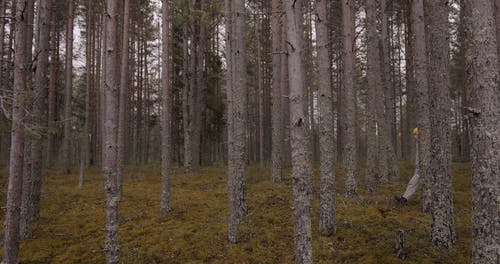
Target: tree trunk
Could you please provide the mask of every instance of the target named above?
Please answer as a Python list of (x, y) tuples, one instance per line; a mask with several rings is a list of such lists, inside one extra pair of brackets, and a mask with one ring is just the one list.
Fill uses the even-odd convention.
[(272, 150), (272, 158), (271, 177), (273, 182), (282, 182), (282, 174), (283, 160), (282, 156), (283, 146), (283, 123), (282, 119), (283, 115), (282, 110), (282, 96), (281, 96), (283, 84), (281, 81), (282, 76), (281, 75), (282, 67), (281, 62), (282, 58), (281, 37), (280, 15), (282, 11), (280, 0), (272, 0), (271, 28), (272, 42), (272, 101)]
[(117, 0), (106, 0), (105, 29), (106, 34), (105, 43), (105, 65), (106, 63), (104, 78), (104, 101), (106, 106), (104, 110), (103, 123), (103, 164), (102, 171), (105, 183), (104, 183), (106, 198), (106, 224), (105, 245), (104, 249), (106, 256), (106, 263), (111, 264), (118, 263), (119, 259), (118, 238), (118, 228), (119, 224), (118, 213), (118, 208), (120, 199), (117, 174), (119, 169), (118, 158), (118, 144), (117, 140), (118, 114), (118, 84), (116, 80), (116, 57), (117, 13)]
[(118, 140), (118, 187), (120, 195), (122, 195), (123, 173), (125, 165), (125, 139), (127, 104), (128, 97), (127, 90), (128, 92), (129, 72), (129, 36), (130, 14), (130, 0), (125, 0), (124, 3), (123, 29), (122, 38), (122, 49), (120, 71), (120, 86), (119, 97)]
[(377, 112), (379, 111), (377, 104), (380, 100), (379, 96), (383, 96), (379, 92), (381, 89), (381, 67), (379, 45), (379, 35), (377, 29), (377, 17), (376, 19), (377, 9), (376, 0), (366, 0), (366, 16), (367, 38), (367, 79), (369, 87), (367, 93), (367, 146), (367, 158), (365, 182), (367, 189), (373, 191), (380, 175), (377, 166), (379, 162), (380, 158), (378, 151), (379, 147), (380, 125)]
[(306, 127), (307, 109), (305, 102), (306, 90), (304, 86), (303, 48), (304, 42), (302, 23), (302, 0), (288, 0), (284, 2), (286, 14), (287, 34), (288, 65), (290, 92), (290, 127), (292, 155), (292, 173), (293, 191), (294, 199), (293, 203), (294, 217), (295, 259), (296, 263), (312, 263), (312, 249), (311, 220), (310, 216), (311, 210), (310, 197), (312, 189), (310, 186), (310, 179), (312, 179), (313, 173), (310, 160), (311, 156), (309, 147), (310, 145), (310, 130)]
[(92, 36), (91, 31), (94, 30), (91, 26), (91, 23), (93, 14), (91, 10), (93, 5), (92, 4), (93, 2), (91, 0), (87, 2), (86, 32), (86, 81), (85, 100), (85, 104), (84, 125), (83, 130), (81, 134), (81, 141), (80, 164), (80, 168), (79, 187), (83, 187), (84, 176), (84, 172), (85, 168), (89, 165), (89, 138), (90, 134), (89, 130), (90, 124), (90, 101), (92, 85), (92, 58), (91, 54)]
[(27, 20), (27, 14), (34, 11), (27, 9), (27, 1), (20, 1), (16, 3), (15, 29), (15, 48), (14, 71), (13, 101), (12, 112), (11, 145), (9, 168), (9, 175), (4, 232), (3, 255), (3, 262), (10, 264), (14, 264), (18, 263), (18, 258), (20, 234), (20, 222), (23, 179), (24, 139), (24, 111), (25, 106), (22, 98), (26, 96), (27, 84), (27, 73), (30, 69), (26, 63), (27, 37), (26, 33), (28, 29)]
[(244, 36), (246, 31), (246, 13), (244, 0), (235, 0), (231, 1), (227, 0), (226, 5), (228, 16), (228, 25), (227, 23), (229, 44), (228, 49), (228, 71), (229, 75), (228, 90), (227, 94), (228, 98), (228, 167), (227, 174), (228, 178), (229, 200), (229, 227), (228, 238), (231, 243), (237, 243), (237, 227), (241, 219), (247, 212), (245, 178), (245, 136), (247, 105), (246, 66), (246, 45)]
[[(21, 209), (20, 231), (21, 240), (31, 236), (30, 220), (30, 216), (28, 216), (28, 211), (30, 206), (29, 201), (31, 198), (27, 197), (32, 195), (33, 182), (32, 171), (32, 157), (31, 153), (32, 145), (32, 137), (25, 137), (23, 170), (23, 185)], [(24, 98), (25, 102), (24, 102), (27, 114), (24, 119), (23, 122), (29, 126), (33, 125), (33, 115), (30, 114), (33, 112), (34, 93), (33, 86), (33, 77), (32, 73), (33, 63), (33, 54), (32, 54), (34, 30), (34, 0), (27, 0), (27, 21), (27, 25), (28, 25), (26, 33), (27, 34), (26, 41), (26, 66), (29, 70), (27, 72), (27, 92)]]
[(162, 181), (161, 204), (160, 210), (163, 214), (170, 212), (170, 169), (171, 147), (171, 135), (172, 103), (171, 96), (172, 96), (170, 76), (170, 19), (170, 0), (163, 0), (162, 5), (162, 72), (162, 116), (161, 121), (162, 163)]
[(405, 60), (406, 64), (405, 68), (406, 94), (406, 120), (405, 124), (407, 133), (405, 140), (406, 151), (408, 155), (407, 160), (412, 160), (415, 152), (414, 145), (412, 141), (411, 131), (416, 125), (415, 117), (416, 111), (415, 99), (416, 97), (415, 93), (414, 70), (413, 64), (414, 56), (413, 57), (414, 51), (413, 36), (411, 18), (411, 3), (409, 0), (406, 4), (405, 17), (406, 24), (405, 26), (407, 31), (405, 37), (406, 38), (405, 45)]
[(345, 189), (346, 195), (350, 197), (356, 196), (357, 192), (356, 173), (357, 173), (356, 142), (356, 135), (355, 131), (356, 125), (355, 117), (356, 107), (356, 99), (354, 83), (354, 77), (355, 73), (354, 68), (355, 60), (354, 47), (354, 36), (355, 32), (354, 27), (354, 15), (353, 17), (354, 3), (352, 0), (342, 0), (343, 42), (342, 90), (341, 107), (343, 110), (341, 114), (341, 120), (343, 120), (343, 125), (341, 126), (343, 139), (344, 149), (343, 153), (344, 157), (346, 174)]
[(334, 155), (335, 151), (334, 146), (334, 133), (333, 126), (334, 122), (333, 109), (333, 98), (331, 82), (331, 73), (329, 47), (329, 31), (327, 14), (328, 6), (326, 0), (316, 0), (316, 19), (315, 23), (316, 27), (318, 56), (319, 78), (319, 93), (318, 97), (320, 121), (319, 119), (320, 175), (321, 180), (320, 193), (320, 220), (319, 227), (321, 232), (327, 235), (335, 233), (335, 172), (334, 163), (335, 159)]
[(189, 65), (191, 60), (190, 61), (189, 48), (189, 42), (188, 31), (187, 26), (184, 26), (183, 33), (183, 79), (184, 85), (182, 93), (182, 101), (183, 115), (182, 119), (183, 125), (183, 134), (184, 160), (183, 165), (185, 170), (190, 171), (192, 167), (192, 152), (191, 121), (190, 108), (193, 105), (189, 103), (192, 101), (191, 91), (193, 88), (191, 85), (191, 80), (192, 78)]
[(415, 84), (416, 94), (416, 101), (418, 105), (417, 124), (419, 131), (418, 139), (419, 157), (419, 165), (421, 176), (422, 204), (423, 211), (426, 212), (429, 210), (431, 201), (431, 191), (429, 171), (431, 161), (430, 148), (431, 141), (430, 138), (430, 122), (429, 117), (430, 113), (429, 92), (428, 94), (427, 55), (425, 37), (425, 28), (424, 19), (423, 0), (414, 0), (412, 3), (412, 30), (414, 34), (414, 43), (415, 47), (414, 60)]
[(193, 134), (192, 147), (193, 145), (192, 168), (194, 171), (198, 171), (201, 165), (201, 161), (200, 157), (202, 152), (201, 143), (201, 139), (202, 133), (201, 133), (203, 122), (203, 115), (205, 111), (205, 102), (204, 98), (205, 88), (205, 80), (204, 76), (205, 64), (205, 26), (203, 18), (205, 17), (204, 12), (205, 0), (199, 0), (201, 15), (198, 21), (199, 32), (198, 33), (197, 42), (195, 46), (196, 50), (196, 58), (197, 66), (193, 65), (193, 69), (196, 69), (196, 86), (192, 89), (196, 89), (194, 101), (193, 124), (192, 130)]
[(43, 137), (46, 133), (46, 113), (47, 107), (46, 103), (48, 83), (48, 67), (50, 23), (51, 10), (52, 6), (51, 0), (41, 2), (38, 6), (38, 26), (38, 32), (39, 38), (36, 49), (37, 57), (37, 61), (34, 84), (35, 88), (35, 100), (33, 106), (33, 117), (32, 121), (34, 126), (35, 132), (31, 144), (31, 155), (32, 160), (31, 171), (31, 178), (29, 182), (26, 195), (23, 195), (26, 200), (26, 210), (25, 218), (26, 230), (25, 237), (31, 236), (31, 222), (39, 219), (40, 213), (41, 176), (42, 167)]
[(433, 244), (441, 248), (450, 249), (454, 241), (453, 194), (451, 172), (451, 141), (450, 127), (451, 109), (449, 63), (450, 46), (449, 39), (450, 39), (448, 0), (440, 0), (438, 1), (429, 1), (425, 3), (427, 37), (429, 45), (429, 64), (428, 71), (431, 113), (430, 119), (431, 127), (431, 163), (430, 165), (432, 193), (431, 214), (431, 240)]
[(382, 165), (381, 176), (383, 183), (387, 183), (391, 180), (395, 179), (399, 179), (399, 173), (397, 159), (395, 151), (397, 144), (396, 142), (395, 115), (394, 103), (395, 99), (394, 93), (390, 82), (391, 78), (391, 66), (389, 41), (386, 8), (386, 0), (380, 0), (381, 12), (381, 44), (381, 60), (383, 73), (382, 74), (381, 98), (382, 102), (380, 117), (379, 121), (380, 141), (379, 147), (382, 148), (380, 153)]
[(500, 0), (495, 0), (495, 13), (496, 31), (497, 49), (497, 56), (498, 54), (499, 63), (500, 65), (500, 45), (497, 43), (500, 43)]
[(58, 59), (57, 30), (55, 8), (52, 8), (52, 14), (50, 28), (51, 35), (50, 46), (50, 60), (49, 67), (50, 75), (49, 80), (48, 103), (48, 129), (46, 162), (48, 167), (51, 167), (53, 164), (55, 153), (55, 132), (56, 126), (55, 122), (56, 118), (56, 85), (57, 81)]
[(62, 147), (62, 157), (63, 167), (64, 173), (69, 174), (70, 172), (71, 159), (70, 158), (70, 142), (71, 120), (71, 110), (72, 88), (73, 84), (72, 79), (72, 68), (73, 46), (73, 33), (74, 13), (73, 0), (68, 0), (67, 14), (66, 37), (66, 59), (65, 78), (64, 101), (64, 131)]
[(500, 263), (500, 257), (499, 253), (500, 243), (500, 161), (498, 153), (500, 146), (500, 131), (498, 127), (500, 120), (500, 94), (498, 90), (499, 70), (496, 38), (494, 25), (494, 10), (492, 1), (475, 1), (469, 0), (465, 3), (471, 11), (466, 19), (469, 27), (470, 46), (469, 69), (472, 80), (471, 99), (471, 105), (467, 106), (471, 117), (472, 149), (472, 203), (473, 207), (472, 218), (473, 241), (472, 250), (472, 263)]

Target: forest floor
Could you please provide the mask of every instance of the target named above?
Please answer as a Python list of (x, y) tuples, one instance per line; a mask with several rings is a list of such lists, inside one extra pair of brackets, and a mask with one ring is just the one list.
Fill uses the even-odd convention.
[[(185, 173), (180, 169), (174, 169), (172, 177), (172, 212), (166, 216), (159, 215), (160, 189), (159, 167), (153, 166), (127, 169), (124, 181), (124, 196), (120, 206), (120, 245), (121, 263), (293, 263), (293, 227), (291, 183), (288, 170), (283, 184), (270, 183), (270, 170), (260, 171), (256, 166), (247, 169), (247, 196), (249, 213), (240, 225), (239, 233), (240, 243), (234, 245), (228, 244), (226, 239), (228, 210), (226, 177), (223, 166), (206, 167), (196, 174)], [(397, 229), (405, 230), (405, 244), (408, 255), (404, 263), (468, 263), (471, 258), (471, 201), (469, 164), (454, 164), (454, 184), (456, 243), (452, 250), (443, 252), (429, 244), (429, 217), (421, 212), (420, 197), (416, 197), (403, 207), (395, 207), (393, 196), (404, 191), (405, 183), (396, 183), (381, 187), (374, 193), (368, 193), (361, 187), (358, 199), (348, 199), (343, 196), (344, 177), (341, 171), (337, 171), (337, 233), (329, 237), (320, 236), (318, 231), (319, 195), (316, 191), (312, 197), (313, 253), (315, 263), (403, 263), (394, 254), (394, 234)], [(78, 188), (78, 178), (76, 174), (64, 175), (59, 171), (43, 171), (43, 182), (41, 218), (35, 226), (34, 237), (21, 243), (21, 263), (103, 263), (104, 223), (104, 198), (103, 181), (98, 169), (89, 169), (82, 189)], [(0, 203), (5, 204), (7, 170), (3, 168), (0, 172)], [(401, 163), (401, 172), (405, 180), (412, 174), (413, 165)], [(319, 189), (318, 171), (316, 171), (315, 190)], [(3, 212), (0, 221), (4, 220)]]

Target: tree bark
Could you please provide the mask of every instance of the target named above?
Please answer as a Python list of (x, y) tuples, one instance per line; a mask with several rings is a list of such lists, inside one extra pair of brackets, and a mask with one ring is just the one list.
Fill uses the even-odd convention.
[(70, 172), (71, 159), (70, 158), (70, 142), (71, 120), (71, 108), (72, 88), (73, 84), (72, 79), (72, 74), (73, 66), (72, 68), (73, 46), (73, 33), (74, 13), (73, 0), (68, 0), (67, 12), (66, 39), (66, 61), (65, 78), (64, 101), (64, 129), (62, 147), (62, 157), (63, 167), (64, 173), (69, 174)]
[(34, 10), (28, 10), (26, 1), (20, 1), (16, 3), (15, 29), (15, 48), (14, 71), (13, 101), (12, 112), (11, 145), (9, 168), (9, 178), (7, 194), (6, 213), (4, 232), (3, 255), (3, 262), (10, 264), (14, 264), (18, 263), (18, 259), (20, 235), (20, 222), (23, 179), (24, 139), (24, 112), (26, 91), (27, 89), (27, 74), (30, 69), (26, 63), (27, 37), (26, 33), (28, 29), (27, 20), (27, 14)]
[(163, 214), (170, 212), (170, 169), (171, 147), (171, 136), (172, 102), (171, 97), (172, 95), (170, 77), (170, 19), (170, 0), (163, 0), (162, 3), (162, 69), (162, 115), (161, 121), (162, 154), (162, 181), (161, 204), (160, 210)]
[(378, 121), (380, 121), (378, 113), (379, 109), (377, 105), (380, 101), (381, 81), (381, 68), (379, 42), (379, 35), (377, 29), (377, 17), (376, 19), (377, 9), (376, 0), (366, 0), (366, 16), (367, 38), (367, 79), (369, 87), (367, 93), (367, 147), (367, 159), (365, 181), (368, 190), (373, 191), (376, 184), (380, 176), (377, 166), (380, 158), (378, 151), (379, 147), (380, 126)]
[(469, 27), (470, 51), (468, 68), (472, 79), (471, 100), (471, 105), (467, 106), (471, 120), (472, 146), (472, 204), (473, 208), (472, 215), (472, 234), (473, 238), (472, 247), (472, 263), (500, 263), (500, 161), (498, 153), (500, 146), (500, 131), (498, 127), (500, 119), (499, 67), (498, 63), (497, 44), (495, 33), (494, 10), (492, 1), (475, 1), (469, 0), (465, 2), (470, 11), (467, 21)]
[(106, 256), (106, 264), (113, 264), (119, 262), (118, 232), (119, 221), (118, 216), (118, 208), (120, 199), (117, 174), (119, 169), (118, 158), (118, 144), (117, 140), (118, 114), (118, 84), (116, 80), (116, 59), (117, 11), (117, 0), (106, 0), (105, 27), (106, 36), (105, 41), (105, 60), (104, 91), (104, 101), (106, 106), (104, 110), (103, 123), (103, 163), (102, 172), (104, 179), (104, 183), (106, 198), (106, 224), (105, 245), (104, 249)]
[(86, 81), (85, 100), (85, 104), (84, 125), (83, 130), (81, 134), (81, 139), (80, 166), (79, 187), (83, 187), (84, 176), (84, 172), (85, 168), (89, 165), (89, 154), (90, 118), (90, 101), (92, 85), (92, 58), (91, 53), (92, 41), (92, 37), (91, 30), (95, 30), (91, 26), (93, 13), (91, 12), (93, 0), (89, 0), (87, 3), (86, 31)]
[[(31, 127), (33, 123), (33, 103), (34, 103), (33, 76), (32, 72), (33, 66), (33, 51), (34, 21), (34, 0), (27, 0), (27, 25), (28, 25), (26, 33), (27, 34), (26, 41), (26, 66), (29, 70), (27, 72), (27, 91), (24, 98), (26, 110), (27, 113), (23, 121), (28, 127)], [(25, 137), (23, 171), (23, 185), (21, 209), (20, 231), (21, 240), (31, 236), (30, 220), (30, 216), (28, 216), (28, 210), (31, 205), (28, 203), (31, 198), (27, 197), (32, 195), (33, 182), (32, 169), (32, 157), (31, 153), (32, 145), (32, 137)]]
[(204, 75), (205, 65), (204, 60), (205, 62), (205, 26), (203, 18), (206, 16), (204, 14), (205, 0), (199, 0), (201, 14), (202, 14), (198, 20), (198, 26), (199, 30), (197, 38), (197, 42), (195, 46), (196, 50), (196, 60), (197, 64), (193, 65), (193, 69), (196, 69), (196, 86), (192, 89), (196, 89), (195, 94), (193, 110), (194, 110), (193, 115), (192, 137), (193, 135), (192, 144), (193, 148), (192, 153), (192, 167), (193, 171), (198, 171), (201, 165), (201, 161), (200, 157), (202, 148), (201, 147), (201, 139), (202, 133), (201, 133), (203, 122), (203, 114), (205, 111), (205, 102), (204, 98), (205, 88), (205, 80)]
[(282, 110), (282, 88), (283, 84), (281, 81), (282, 76), (281, 75), (282, 67), (281, 62), (282, 58), (281, 37), (280, 17), (282, 10), (280, 0), (272, 0), (271, 28), (272, 42), (272, 97), (272, 150), (272, 158), (271, 177), (273, 182), (282, 182), (282, 174), (283, 160), (282, 156), (283, 146), (283, 123), (282, 119), (283, 115)]
[(128, 95), (129, 69), (129, 36), (130, 14), (130, 0), (125, 0), (124, 3), (123, 29), (122, 38), (122, 49), (120, 71), (120, 80), (119, 103), (119, 116), (118, 121), (119, 125), (118, 130), (118, 180), (118, 187), (120, 195), (122, 195), (123, 176), (125, 164), (125, 141), (126, 119)]
[(412, 29), (414, 36), (415, 51), (414, 56), (415, 87), (416, 91), (416, 101), (418, 106), (417, 123), (419, 131), (418, 139), (419, 157), (419, 166), (421, 175), (422, 205), (423, 211), (426, 212), (429, 210), (431, 201), (431, 191), (429, 171), (431, 161), (430, 148), (431, 141), (430, 138), (430, 119), (429, 121), (430, 109), (427, 73), (427, 55), (425, 37), (424, 11), (423, 6), (423, 0), (414, 0), (412, 3)]
[(341, 5), (342, 3), (343, 51), (342, 91), (341, 106), (343, 110), (341, 113), (341, 120), (343, 120), (342, 130), (344, 149), (344, 157), (346, 174), (345, 189), (346, 194), (349, 198), (357, 195), (357, 190), (356, 175), (357, 171), (356, 144), (356, 135), (355, 131), (356, 125), (355, 117), (356, 107), (356, 99), (354, 83), (354, 77), (355, 73), (354, 68), (355, 61), (354, 48), (354, 36), (355, 32), (354, 27), (354, 17), (353, 15), (354, 1), (350, 0), (342, 0)]
[(50, 168), (53, 164), (55, 152), (55, 132), (56, 126), (55, 122), (56, 118), (56, 87), (57, 79), (58, 61), (57, 28), (56, 21), (55, 8), (53, 8), (52, 13), (50, 28), (51, 35), (50, 46), (50, 58), (49, 69), (50, 73), (49, 80), (48, 103), (48, 130), (46, 159), (48, 168), (49, 166)]
[(285, 6), (287, 26), (287, 47), (289, 63), (288, 64), (290, 97), (290, 128), (292, 155), (292, 169), (294, 223), (295, 259), (296, 263), (312, 263), (312, 247), (311, 220), (310, 216), (311, 210), (310, 197), (312, 189), (309, 184), (313, 174), (310, 160), (311, 156), (309, 147), (310, 145), (310, 136), (308, 127), (306, 127), (307, 109), (305, 102), (306, 90), (304, 86), (303, 45), (304, 40), (302, 22), (302, 0), (288, 0), (284, 2)]
[(390, 82), (391, 78), (390, 41), (389, 43), (388, 24), (386, 10), (387, 0), (380, 0), (381, 11), (381, 60), (383, 73), (382, 74), (381, 98), (382, 102), (380, 117), (379, 121), (380, 141), (379, 147), (382, 147), (380, 155), (383, 169), (381, 171), (381, 178), (383, 183), (387, 183), (391, 180), (395, 179), (399, 179), (399, 175), (398, 164), (395, 150), (397, 145), (396, 136), (395, 110), (394, 106), (395, 96)]
[(229, 227), (228, 238), (231, 243), (237, 243), (237, 227), (241, 219), (247, 212), (245, 178), (244, 170), (246, 161), (245, 140), (245, 136), (247, 105), (246, 68), (246, 45), (244, 36), (246, 31), (246, 14), (244, 0), (235, 0), (225, 2), (228, 14), (229, 41), (228, 66), (229, 72), (228, 93), (228, 168), (227, 174), (228, 178), (229, 200)]
[(498, 54), (499, 63), (500, 65), (500, 45), (497, 43), (500, 43), (500, 0), (495, 0), (495, 13), (496, 31), (497, 49), (497, 56)]
[(451, 172), (451, 164), (452, 160), (451, 151), (451, 138), (450, 129), (451, 107), (449, 66), (450, 60), (449, 56), (450, 52), (449, 33), (449, 8), (447, 0), (425, 1), (425, 7), (427, 27), (427, 37), (429, 45), (429, 63), (428, 72), (431, 113), (430, 119), (431, 127), (431, 163), (430, 165), (432, 193), (431, 212), (431, 240), (433, 244), (441, 248), (447, 249), (451, 248), (455, 238), (453, 211), (453, 194)]
[(31, 144), (31, 156), (32, 161), (31, 170), (31, 178), (26, 188), (27, 194), (22, 196), (26, 199), (26, 211), (25, 218), (26, 230), (24, 238), (31, 236), (31, 222), (39, 219), (40, 213), (41, 177), (42, 166), (43, 137), (46, 133), (46, 120), (48, 80), (47, 76), (48, 72), (49, 41), (50, 29), (50, 20), (52, 4), (51, 0), (41, 2), (38, 6), (38, 32), (39, 38), (36, 50), (37, 57), (34, 86), (35, 86), (35, 99), (33, 103), (33, 118), (32, 120), (35, 132)]
[(334, 133), (333, 126), (334, 122), (333, 109), (333, 96), (331, 82), (331, 73), (329, 47), (329, 34), (328, 19), (327, 15), (328, 5), (326, 0), (316, 0), (315, 23), (316, 27), (319, 76), (319, 90), (318, 100), (319, 106), (319, 132), (320, 164), (320, 176), (321, 180), (320, 189), (320, 219), (319, 228), (322, 233), (328, 235), (335, 233), (335, 172), (334, 163), (335, 159), (334, 155), (335, 151), (334, 146)]

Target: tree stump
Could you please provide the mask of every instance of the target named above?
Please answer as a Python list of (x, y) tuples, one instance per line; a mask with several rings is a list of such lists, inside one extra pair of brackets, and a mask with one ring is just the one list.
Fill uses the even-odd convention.
[(395, 233), (395, 252), (398, 258), (403, 259), (405, 259), (407, 254), (406, 253), (404, 247), (404, 231), (400, 229), (398, 229)]

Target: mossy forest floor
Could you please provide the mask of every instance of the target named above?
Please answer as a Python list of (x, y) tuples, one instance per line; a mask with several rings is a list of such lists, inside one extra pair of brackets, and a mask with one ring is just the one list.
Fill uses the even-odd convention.
[[(172, 212), (166, 216), (159, 215), (160, 181), (159, 168), (154, 166), (127, 169), (124, 181), (124, 196), (120, 206), (120, 239), (121, 263), (293, 263), (293, 226), (291, 184), (288, 170), (283, 184), (269, 182), (269, 170), (260, 171), (257, 167), (250, 167), (247, 171), (247, 194), (249, 213), (239, 227), (240, 243), (232, 245), (227, 242), (226, 235), (228, 210), (226, 176), (223, 166), (206, 167), (196, 174), (185, 173), (180, 169), (174, 169), (172, 176)], [(471, 213), (470, 174), (469, 164), (454, 164), (454, 178), (455, 220), (457, 237), (455, 246), (449, 251), (440, 251), (429, 244), (429, 217), (422, 213), (418, 195), (402, 208), (395, 207), (392, 197), (405, 189), (405, 183), (396, 183), (378, 188), (376, 193), (368, 193), (361, 186), (358, 199), (348, 199), (343, 196), (343, 175), (341, 171), (337, 171), (337, 233), (329, 237), (320, 236), (318, 231), (319, 195), (316, 191), (312, 198), (313, 252), (315, 263), (403, 263), (394, 255), (394, 232), (398, 229), (404, 229), (408, 256), (404, 263), (466, 263), (470, 262), (471, 226)], [(89, 169), (82, 189), (78, 188), (78, 176), (74, 174), (64, 175), (59, 171), (44, 171), (43, 176), (42, 208), (40, 221), (35, 224), (34, 237), (21, 243), (21, 263), (104, 263), (104, 253), (102, 249), (104, 241), (104, 200), (103, 181), (98, 169)], [(5, 204), (7, 170), (3, 169), (0, 173), (0, 203)], [(400, 164), (404, 180), (409, 178), (413, 170), (411, 164)], [(315, 190), (319, 189), (318, 171), (315, 180)], [(358, 185), (362, 186), (362, 180), (358, 178)], [(4, 220), (3, 212), (0, 221)]]

